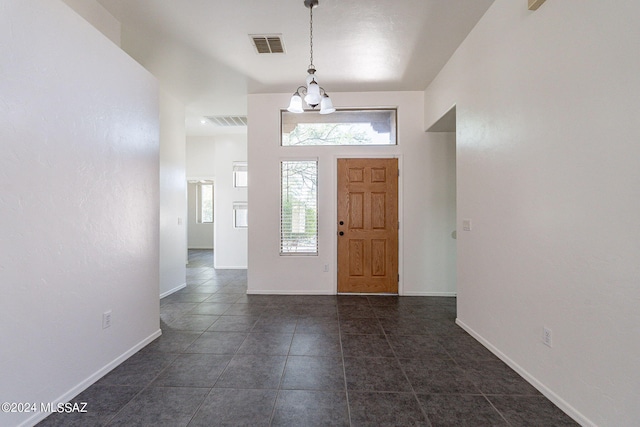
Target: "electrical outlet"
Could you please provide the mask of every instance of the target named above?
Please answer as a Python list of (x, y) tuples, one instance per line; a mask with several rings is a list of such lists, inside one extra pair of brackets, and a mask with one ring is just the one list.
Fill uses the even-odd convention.
[(543, 343), (549, 347), (552, 347), (552, 332), (549, 328), (545, 327), (543, 327)]
[(324, 264), (323, 271), (324, 272), (329, 272), (329, 264)]
[(103, 313), (102, 325), (103, 329), (109, 328), (111, 325), (112, 314), (111, 310), (108, 311)]

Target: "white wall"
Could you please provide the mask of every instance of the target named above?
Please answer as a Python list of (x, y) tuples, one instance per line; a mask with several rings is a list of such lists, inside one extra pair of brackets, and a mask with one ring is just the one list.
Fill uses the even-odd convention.
[[(458, 231), (458, 321), (584, 425), (619, 426), (638, 425), (640, 418), (640, 338), (640, 262), (640, 223), (637, 216), (640, 211), (640, 131), (636, 123), (640, 104), (640, 30), (636, 18), (640, 13), (640, 2), (629, 0), (611, 2), (566, 0), (546, 3), (536, 12), (527, 11), (525, 1), (497, 0), (425, 93), (425, 127), (429, 126), (456, 102), (457, 110), (458, 225), (464, 219), (472, 219), (472, 232)], [(553, 348), (542, 345), (543, 325), (553, 330)]]
[[(451, 295), (455, 293), (455, 242), (450, 235), (455, 226), (454, 173), (454, 139), (446, 134), (426, 134), (423, 127), (423, 92), (381, 92), (377, 93), (331, 93), (334, 105), (348, 107), (398, 107), (398, 145), (382, 147), (280, 147), (280, 110), (288, 105), (290, 94), (249, 95), (249, 293), (335, 294), (337, 289), (336, 274), (336, 159), (340, 157), (398, 157), (401, 170), (400, 183), (400, 280), (399, 292), (404, 295)], [(279, 257), (280, 160), (294, 158), (319, 159), (319, 256)], [(330, 265), (329, 272), (322, 272), (325, 264)]]
[[(158, 89), (156, 79), (60, 1), (42, 0), (4, 0), (0, 8), (0, 55), (3, 64), (0, 82), (0, 179), (3, 184), (0, 190), (0, 286), (3, 292), (0, 301), (0, 394), (2, 401), (25, 402), (61, 402), (76, 394), (159, 334), (158, 192), (159, 158)], [(45, 414), (0, 414), (0, 426), (32, 424)], [(112, 310), (112, 327), (102, 330), (102, 314)]]
[[(216, 145), (216, 155), (214, 161), (215, 175), (214, 198), (214, 267), (218, 269), (240, 269), (247, 268), (248, 248), (248, 230), (244, 228), (237, 229), (233, 227), (233, 203), (247, 201), (247, 188), (234, 188), (232, 166), (234, 161), (247, 161), (247, 135), (232, 134), (230, 135), (220, 135), (215, 137)], [(249, 205), (249, 215), (251, 215), (251, 209)]]
[[(234, 161), (247, 161), (247, 134), (237, 132), (232, 134), (224, 135), (187, 137), (187, 179), (214, 179), (214, 229), (213, 234), (214, 244), (214, 267), (220, 269), (232, 269), (247, 268), (247, 229), (233, 229), (232, 202), (247, 201), (247, 189), (233, 188), (232, 166)], [(190, 234), (208, 232), (202, 223), (198, 225), (190, 222)], [(196, 242), (200, 240), (194, 235), (190, 240)], [(196, 218), (190, 216), (190, 220)]]
[(65, 3), (107, 37), (119, 47), (121, 43), (121, 23), (112, 15), (100, 4), (95, 0), (61, 0)]
[(188, 179), (212, 179), (214, 175), (215, 143), (215, 138), (211, 136), (187, 136), (186, 174)]
[(160, 96), (160, 297), (168, 295), (180, 289), (186, 285), (187, 238), (186, 177), (185, 169), (186, 163), (185, 109), (183, 104), (162, 90)]

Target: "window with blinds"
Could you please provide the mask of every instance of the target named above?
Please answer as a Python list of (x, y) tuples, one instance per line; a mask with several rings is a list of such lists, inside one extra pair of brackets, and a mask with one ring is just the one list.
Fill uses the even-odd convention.
[(197, 190), (198, 190), (196, 199), (197, 203), (197, 223), (213, 223), (213, 183), (208, 181), (202, 181), (197, 184)]
[(244, 187), (248, 187), (248, 169), (247, 162), (233, 162), (233, 184), (235, 188)]
[(248, 228), (248, 204), (245, 202), (233, 202), (233, 220), (234, 228)]
[(298, 160), (294, 161), (281, 161), (281, 216), (280, 255), (318, 255), (318, 234), (317, 225), (318, 221), (317, 198), (317, 189), (318, 167), (317, 161)]

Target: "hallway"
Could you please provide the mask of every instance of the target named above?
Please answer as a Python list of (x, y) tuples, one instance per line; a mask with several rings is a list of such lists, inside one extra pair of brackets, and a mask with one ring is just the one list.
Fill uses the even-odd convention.
[(161, 300), (162, 336), (111, 372), (76, 398), (74, 402), (87, 402), (87, 414), (53, 414), (39, 426), (212, 426), (216, 425), (281, 426), (343, 425), (348, 426), (462, 426), (567, 426), (576, 424), (525, 381), (455, 324), (455, 299), (434, 297), (246, 295), (246, 270), (214, 270), (211, 251), (190, 251), (186, 288)]

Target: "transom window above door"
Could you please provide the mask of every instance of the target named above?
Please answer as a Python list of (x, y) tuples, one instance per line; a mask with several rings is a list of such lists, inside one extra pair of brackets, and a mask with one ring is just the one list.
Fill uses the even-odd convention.
[(396, 123), (397, 109), (364, 109), (362, 110), (339, 110), (329, 115), (322, 115), (315, 111), (306, 111), (301, 114), (291, 113), (285, 110), (281, 110), (281, 146), (288, 146), (351, 145), (396, 145)]

